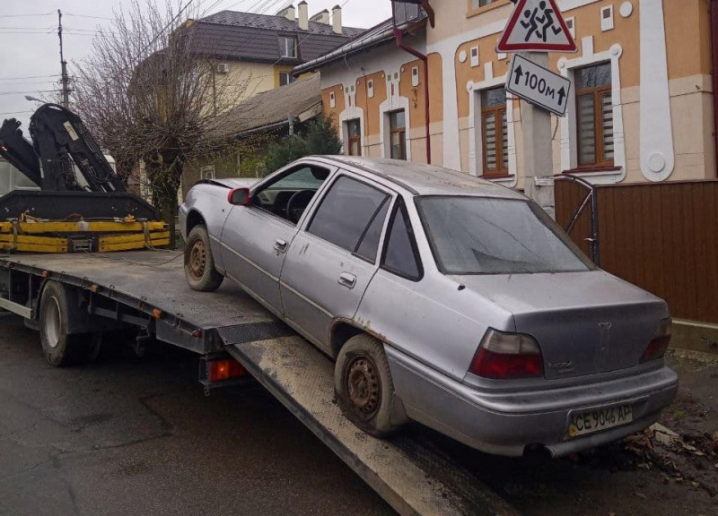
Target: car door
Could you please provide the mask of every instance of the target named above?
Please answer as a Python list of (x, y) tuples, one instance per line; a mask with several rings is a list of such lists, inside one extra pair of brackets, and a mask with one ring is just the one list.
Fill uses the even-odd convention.
[(393, 194), (387, 189), (360, 178), (340, 173), (326, 191), (311, 218), (305, 224), (306, 228), (297, 234), (289, 250), (281, 275), (280, 289), (285, 317), (308, 337), (327, 352), (331, 354), (330, 327), (335, 318), (353, 318), (363, 295), (377, 268), (377, 256)]
[[(234, 206), (226, 219), (221, 238), (222, 256), (228, 276), (237, 282), (251, 295), (259, 299), (280, 314), (282, 307), (279, 289), (279, 279), (286, 254), (297, 232), (297, 224), (303, 213), (332, 172), (331, 168), (305, 163), (280, 173), (252, 190), (252, 199), (249, 206)], [(300, 203), (291, 200), (301, 198)]]

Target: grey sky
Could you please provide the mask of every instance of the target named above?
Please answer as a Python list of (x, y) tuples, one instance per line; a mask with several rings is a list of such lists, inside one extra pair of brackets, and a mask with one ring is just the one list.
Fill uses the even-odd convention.
[[(56, 99), (52, 92), (59, 89), (60, 64), (57, 31), (57, 9), (62, 9), (63, 15), (65, 58), (69, 64), (71, 76), (73, 61), (79, 61), (92, 50), (92, 32), (99, 26), (109, 24), (114, 10), (129, 4), (127, 0), (3, 0), (0, 15), (0, 121), (4, 119), (14, 117), (22, 121), (26, 137), (29, 118), (33, 111), (39, 104), (26, 101), (25, 95)], [(335, 5), (345, 4), (343, 10), (343, 22), (345, 26), (363, 27), (367, 28), (389, 17), (391, 12), (390, 0), (308, 0), (310, 16), (326, 8), (330, 10)], [(273, 14), (290, 0), (195, 0), (205, 9), (216, 4), (207, 14), (225, 9), (258, 12), (265, 5), (269, 7), (265, 12)]]

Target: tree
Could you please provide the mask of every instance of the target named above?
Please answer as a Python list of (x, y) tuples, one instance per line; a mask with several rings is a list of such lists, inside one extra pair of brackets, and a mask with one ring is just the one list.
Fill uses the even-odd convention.
[(342, 143), (330, 117), (326, 116), (312, 120), (309, 124), (305, 135), (294, 134), (286, 136), (279, 142), (270, 146), (267, 154), (266, 165), (269, 172), (276, 170), (295, 160), (308, 155), (325, 155), (340, 154), (342, 147)]
[(173, 237), (178, 193), (184, 165), (193, 153), (202, 151), (203, 136), (217, 109), (217, 99), (224, 98), (214, 81), (214, 62), (193, 51), (191, 19), (199, 13), (190, 10), (191, 0), (184, 7), (169, 0), (161, 5), (155, 0), (133, 0), (127, 10), (117, 12), (109, 28), (100, 30), (94, 41), (92, 54), (76, 66), (79, 77), (75, 93), (75, 108), (93, 133), (98, 142), (112, 154), (118, 165), (118, 172), (126, 179), (140, 162), (144, 164), (154, 202), (170, 226)]

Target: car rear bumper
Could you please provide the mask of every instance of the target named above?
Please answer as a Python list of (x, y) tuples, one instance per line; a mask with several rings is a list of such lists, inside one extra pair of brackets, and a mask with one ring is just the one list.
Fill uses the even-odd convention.
[[(436, 371), (392, 348), (386, 348), (396, 394), (401, 398), (408, 417), (481, 451), (500, 455), (521, 456), (528, 446), (543, 446), (555, 457), (609, 443), (646, 428), (658, 419), (661, 410), (671, 403), (677, 393), (678, 383), (677, 375), (667, 366), (633, 376), (590, 385), (536, 392), (491, 394), (466, 385)], [(629, 424), (574, 438), (568, 436), (569, 417), (575, 412), (627, 405), (632, 405), (633, 421)]]

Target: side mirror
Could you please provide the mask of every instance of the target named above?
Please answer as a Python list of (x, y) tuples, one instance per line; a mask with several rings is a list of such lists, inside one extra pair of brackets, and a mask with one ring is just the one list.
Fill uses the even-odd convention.
[(247, 206), (251, 204), (251, 199), (250, 192), (249, 188), (235, 188), (230, 191), (228, 195), (228, 202), (233, 205), (242, 206)]

